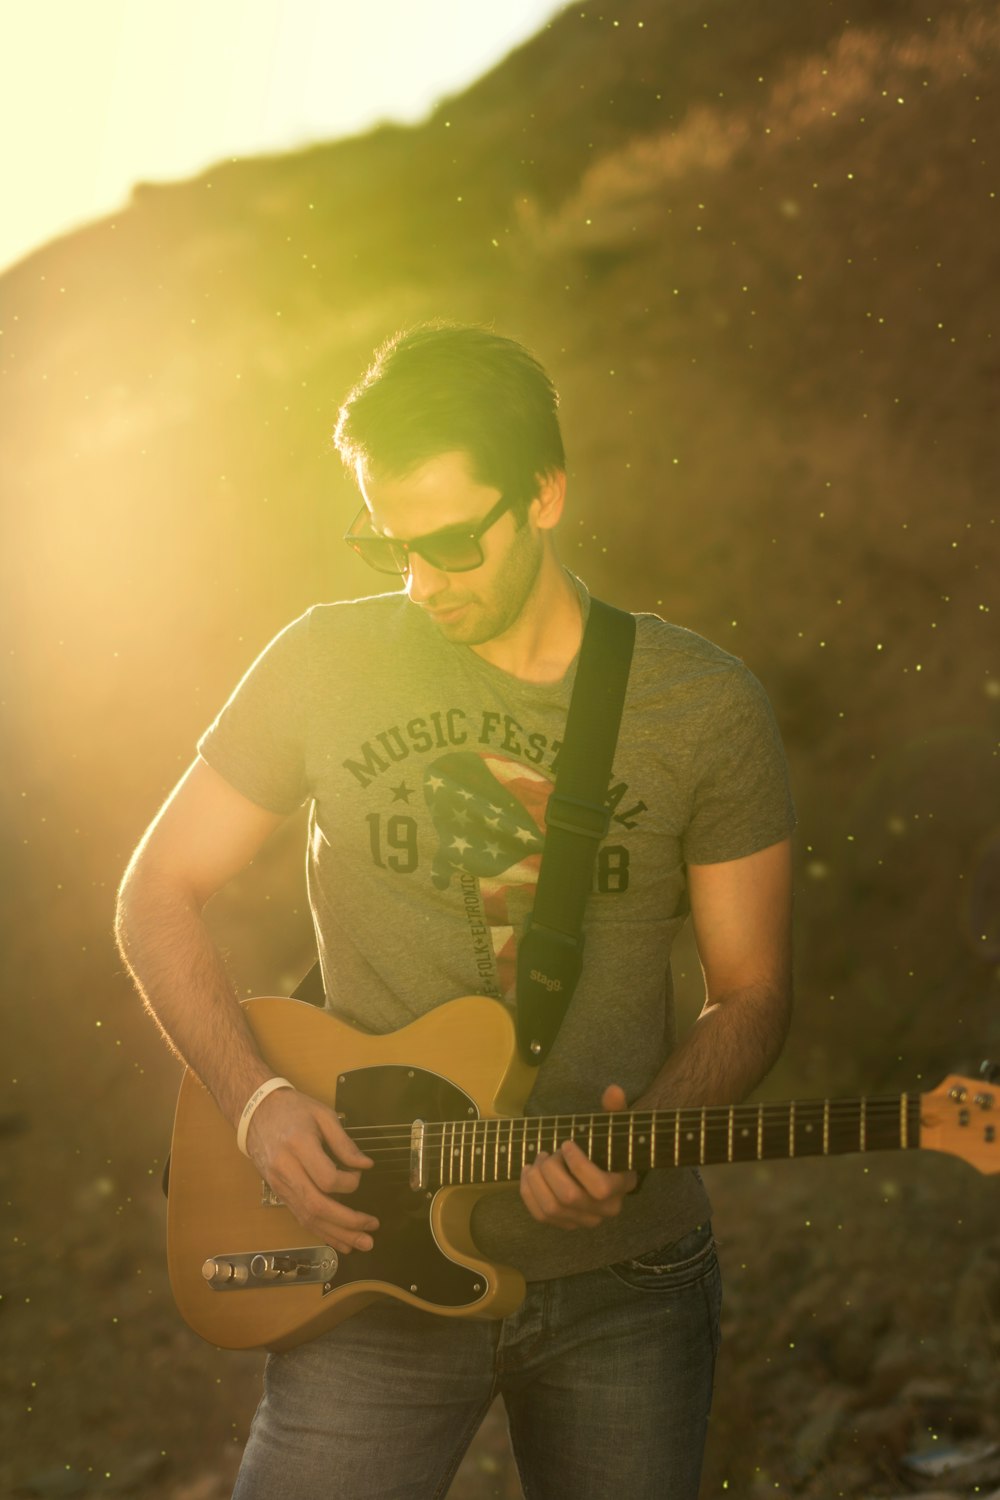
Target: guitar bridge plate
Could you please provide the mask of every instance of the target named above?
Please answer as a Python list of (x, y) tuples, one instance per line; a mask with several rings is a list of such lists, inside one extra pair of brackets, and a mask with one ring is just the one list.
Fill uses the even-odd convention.
[(241, 1291), (329, 1283), (336, 1273), (339, 1263), (338, 1253), (327, 1244), (270, 1251), (252, 1251), (224, 1253), (208, 1257), (202, 1265), (202, 1276), (213, 1291)]

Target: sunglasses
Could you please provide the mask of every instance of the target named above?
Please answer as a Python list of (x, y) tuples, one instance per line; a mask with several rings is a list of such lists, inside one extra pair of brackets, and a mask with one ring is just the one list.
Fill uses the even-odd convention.
[(447, 527), (408, 541), (380, 535), (372, 529), (368, 507), (362, 507), (343, 539), (367, 565), (380, 572), (404, 575), (410, 570), (410, 555), (415, 553), (423, 558), (433, 567), (445, 572), (466, 572), (478, 567), (485, 561), (480, 539), (515, 502), (503, 495), (479, 523), (470, 529), (463, 524)]

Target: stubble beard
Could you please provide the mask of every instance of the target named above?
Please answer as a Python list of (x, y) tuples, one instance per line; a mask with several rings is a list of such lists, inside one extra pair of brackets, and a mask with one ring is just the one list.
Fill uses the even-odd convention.
[(536, 586), (545, 552), (541, 535), (533, 535), (525, 523), (519, 532), (486, 598), (471, 594), (460, 616), (453, 621), (441, 620), (435, 622), (445, 638), (454, 643), (475, 646), (484, 644), (506, 634), (515, 624), (523, 612)]

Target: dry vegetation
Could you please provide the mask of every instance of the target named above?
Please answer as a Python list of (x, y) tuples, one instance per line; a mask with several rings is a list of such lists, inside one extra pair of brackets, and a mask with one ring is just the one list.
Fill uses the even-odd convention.
[[(175, 1319), (165, 1281), (158, 1179), (176, 1074), (121, 976), (108, 933), (114, 886), (132, 844), (238, 673), (277, 627), (316, 598), (344, 597), (369, 587), (337, 544), (352, 502), (328, 449), (335, 402), (385, 332), (428, 315), (484, 320), (529, 342), (556, 374), (563, 396), (573, 502), (563, 553), (599, 594), (668, 615), (743, 655), (769, 688), (789, 745), (800, 813), (798, 881), (799, 1018), (768, 1097), (919, 1087), (1000, 1047), (1000, 843), (997, 463), (999, 128), (995, 83), (1000, 19), (995, 7), (956, 0), (851, 4), (621, 3), (574, 9), (429, 122), (276, 159), (230, 163), (187, 185), (139, 189), (123, 213), (40, 251), (2, 278), (4, 503), (0, 579), (6, 624), (3, 929), (10, 1067), (4, 1125), (3, 1376), (10, 1430), (0, 1453), (0, 1493), (218, 1500), (256, 1400), (257, 1361), (204, 1349)], [(1000, 1282), (997, 1185), (950, 1161), (790, 1166), (714, 1184), (730, 1299), (704, 1495), (892, 1496), (913, 1490), (990, 1494), (1000, 1475), (986, 1467), (923, 1481), (904, 1455), (935, 1442), (997, 1437)], [(283, 990), (310, 959), (298, 827), (292, 827), (214, 912), (244, 989)], [(453, 1488), (454, 1499), (517, 1494), (497, 1419), (483, 1432)], [(681, 954), (683, 1004), (696, 1004), (694, 963)]]

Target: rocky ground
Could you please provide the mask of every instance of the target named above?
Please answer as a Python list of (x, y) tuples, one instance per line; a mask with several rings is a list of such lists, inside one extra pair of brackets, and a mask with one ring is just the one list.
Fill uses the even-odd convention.
[[(958, 1161), (926, 1152), (715, 1169), (709, 1174), (726, 1288), (723, 1338), (702, 1500), (759, 1500), (778, 1493), (810, 1500), (863, 1500), (919, 1494), (939, 1500), (1000, 1495), (1000, 1202), (997, 1183)], [(52, 1153), (44, 1182), (34, 1171), (40, 1128), (7, 1136), (4, 1200), (32, 1206), (33, 1218), (5, 1248), (4, 1379), (7, 1431), (0, 1453), (0, 1495), (35, 1497), (143, 1496), (150, 1500), (225, 1500), (256, 1400), (260, 1358), (211, 1350), (181, 1323), (170, 1299), (162, 1253), (163, 1205), (151, 1171), (140, 1184), (79, 1171), (80, 1152)], [(521, 1493), (508, 1451), (502, 1409), (493, 1408), (451, 1486), (451, 1500), (516, 1500)]]

